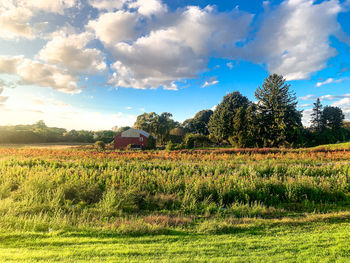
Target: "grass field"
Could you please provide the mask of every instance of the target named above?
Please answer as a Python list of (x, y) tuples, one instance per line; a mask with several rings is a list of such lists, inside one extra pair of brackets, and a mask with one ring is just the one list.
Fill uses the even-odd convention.
[(98, 152), (90, 149), (18, 148), (0, 148), (0, 262), (138, 262), (142, 261), (165, 262), (280, 262), (348, 262), (350, 257), (350, 146), (344, 145), (297, 150), (257, 149), (231, 149), (165, 152)]

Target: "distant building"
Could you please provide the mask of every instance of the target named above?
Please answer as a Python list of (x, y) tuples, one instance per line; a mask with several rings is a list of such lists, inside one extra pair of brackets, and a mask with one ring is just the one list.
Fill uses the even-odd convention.
[(129, 144), (133, 148), (137, 148), (144, 149), (147, 143), (148, 138), (152, 135), (142, 130), (139, 130), (131, 128), (119, 134), (114, 137), (114, 149), (125, 149)]

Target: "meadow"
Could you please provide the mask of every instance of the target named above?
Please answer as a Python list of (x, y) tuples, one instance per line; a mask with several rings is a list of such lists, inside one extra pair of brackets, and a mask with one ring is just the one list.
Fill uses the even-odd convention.
[(350, 143), (305, 149), (212, 149), (169, 151), (123, 152), (113, 151), (97, 151), (88, 147), (66, 148), (0, 148), (0, 262), (60, 262), (171, 261), (178, 262), (199, 261), (274, 262), (284, 260), (292, 262), (299, 261), (333, 261), (346, 262), (350, 256)]

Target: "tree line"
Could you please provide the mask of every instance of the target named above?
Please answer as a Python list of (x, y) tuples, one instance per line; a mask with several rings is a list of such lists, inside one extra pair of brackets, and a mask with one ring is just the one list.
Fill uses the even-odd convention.
[(170, 144), (169, 148), (190, 148), (195, 146), (224, 145), (230, 145), (237, 147), (305, 147), (350, 140), (350, 128), (344, 124), (344, 115), (341, 109), (337, 107), (327, 106), (323, 108), (319, 99), (315, 102), (311, 119), (312, 126), (308, 128), (302, 126), (302, 111), (297, 109), (297, 99), (295, 94), (282, 76), (273, 74), (266, 78), (262, 86), (255, 91), (255, 104), (239, 92), (233, 92), (223, 97), (222, 102), (213, 110), (203, 110), (199, 112), (192, 118), (179, 123), (171, 119), (172, 115), (168, 113), (157, 114), (153, 112), (140, 115), (133, 126), (138, 129), (142, 129), (156, 136), (158, 144)]
[[(155, 137), (158, 146), (165, 146), (169, 149), (191, 148), (201, 146), (220, 146), (229, 145), (243, 148), (250, 147), (307, 147), (350, 140), (350, 123), (344, 122), (344, 114), (340, 108), (331, 106), (322, 106), (320, 98), (314, 104), (311, 122), (311, 127), (302, 127), (302, 111), (297, 109), (297, 100), (295, 94), (282, 76), (273, 73), (265, 79), (263, 85), (255, 91), (256, 102), (253, 102), (237, 91), (224, 96), (222, 102), (213, 110), (201, 110), (192, 118), (188, 119), (181, 123), (172, 119), (172, 114), (166, 112), (159, 114), (152, 112), (139, 115), (133, 127), (147, 131)], [(0, 126), (0, 143), (39, 143), (66, 142), (89, 143), (100, 141), (111, 143), (115, 135), (129, 129), (130, 127), (122, 127), (118, 129), (101, 131), (96, 132), (83, 130), (74, 130), (68, 131), (62, 128), (48, 127), (42, 120), (35, 124), (31, 125)]]
[(68, 131), (64, 128), (48, 127), (42, 120), (32, 125), (0, 126), (0, 143), (56, 143), (60, 142), (87, 143), (92, 143), (96, 141), (102, 141), (106, 143), (110, 143), (113, 139), (117, 132), (110, 130), (100, 131), (96, 132), (84, 130), (72, 130)]

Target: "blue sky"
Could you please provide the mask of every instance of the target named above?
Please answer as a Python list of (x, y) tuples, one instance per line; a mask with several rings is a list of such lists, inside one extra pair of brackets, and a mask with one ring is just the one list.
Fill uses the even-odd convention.
[(323, 104), (341, 107), (348, 121), (350, 118), (350, 0), (315, 1), (305, 0), (266, 1), (249, 0), (217, 1), (195, 0), (81, 0), (3, 0), (0, 4), (0, 97), (1, 125), (16, 124), (29, 124), (43, 119), (48, 125), (76, 129), (87, 129), (96, 130), (132, 125), (137, 116), (145, 112), (171, 112), (175, 120), (183, 121), (203, 109), (211, 109), (221, 101), (223, 96), (232, 91), (239, 91), (253, 101), (256, 89), (271, 72), (283, 75), (296, 93), (299, 103), (299, 109), (304, 110), (304, 124), (308, 125), (313, 101), (320, 96)]

